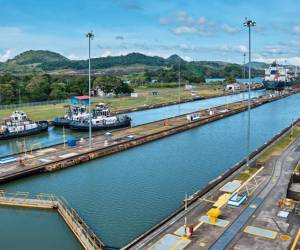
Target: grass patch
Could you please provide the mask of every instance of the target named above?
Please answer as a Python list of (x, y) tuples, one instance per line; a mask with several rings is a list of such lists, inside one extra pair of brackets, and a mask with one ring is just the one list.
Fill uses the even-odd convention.
[(289, 136), (292, 135), (289, 133), (285, 136), (276, 142), (272, 147), (268, 149), (258, 158), (258, 162), (262, 163), (266, 162), (269, 158), (273, 156), (280, 155), (283, 150), (292, 142), (297, 138), (300, 136), (300, 127), (296, 126), (294, 127), (293, 136)]
[[(141, 106), (145, 104), (153, 104), (164, 103), (179, 100), (179, 92), (181, 99), (192, 99), (191, 90), (184, 90), (183, 86), (180, 91), (180, 93), (178, 88), (163, 88), (137, 89), (138, 97), (131, 97), (105, 98), (95, 97), (93, 100), (93, 106), (100, 102), (104, 102), (109, 104), (111, 110), (127, 109), (134, 108)], [(28, 117), (33, 120), (51, 120), (56, 117), (60, 117), (64, 115), (68, 110), (65, 106), (70, 103), (63, 103), (61, 104), (55, 104), (32, 106), (18, 108), (18, 110), (21, 110), (27, 113)], [(209, 96), (223, 93), (223, 91), (215, 90), (211, 88), (194, 90), (193, 91), (194, 93), (201, 96)], [(0, 110), (0, 121), (9, 117), (16, 108), (10, 109), (4, 109)], [(158, 95), (153, 97), (152, 91), (157, 91)]]
[(258, 171), (258, 168), (250, 167), (248, 169), (240, 173), (235, 179), (240, 181), (244, 182), (248, 179), (254, 174)]

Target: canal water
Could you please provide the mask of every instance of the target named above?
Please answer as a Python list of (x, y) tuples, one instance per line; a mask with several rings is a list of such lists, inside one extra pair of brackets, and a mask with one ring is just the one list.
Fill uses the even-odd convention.
[[(128, 114), (133, 120), (132, 125), (138, 125), (186, 113), (193, 112), (198, 110), (217, 106), (242, 100), (248, 97), (248, 93), (242, 93), (234, 95), (203, 100), (176, 105), (142, 111), (134, 112)], [(24, 148), (24, 142), (28, 151), (32, 147), (34, 148), (43, 147), (63, 142), (63, 132), (62, 128), (50, 127), (48, 131), (40, 134), (28, 137), (23, 138), (0, 141), (0, 157), (19, 152)], [(88, 133), (80, 132), (73, 131), (69, 129), (65, 129), (65, 133), (66, 139), (71, 138), (78, 138), (89, 135)], [(263, 90), (259, 90), (251, 92), (252, 97), (263, 95), (266, 92)], [(98, 131), (94, 134), (98, 134), (103, 133)]]
[[(175, 210), (181, 203), (184, 198), (185, 193), (190, 194), (204, 187), (207, 183), (221, 174), (241, 159), (246, 156), (246, 135), (247, 113), (243, 112), (206, 125), (106, 157), (60, 171), (51, 173), (37, 175), (3, 185), (0, 188), (11, 191), (28, 191), (34, 193), (53, 193), (64, 197), (79, 213), (103, 241), (108, 245), (116, 247), (122, 246), (145, 231)], [(251, 111), (251, 149), (254, 150), (290, 124), (293, 119), (300, 117), (300, 93), (256, 108)], [(33, 234), (37, 233), (47, 242), (47, 234), (42, 235), (34, 225), (28, 224), (26, 229)], [(19, 228), (21, 222), (14, 220), (11, 227)], [(0, 208), (1, 216), (6, 217), (14, 214), (3, 214)], [(56, 228), (53, 224), (52, 234), (56, 235)], [(30, 218), (34, 219), (34, 214), (25, 214)], [(5, 242), (11, 240), (12, 237), (0, 240)], [(6, 229), (0, 226), (0, 235)], [(62, 249), (74, 249), (66, 246)]]
[(41, 249), (45, 250), (62, 249), (82, 249), (80, 244), (70, 231), (62, 219), (56, 212), (49, 210), (42, 210), (2, 207), (0, 211), (0, 218), (1, 222), (0, 233), (0, 249), (7, 250), (29, 250)]

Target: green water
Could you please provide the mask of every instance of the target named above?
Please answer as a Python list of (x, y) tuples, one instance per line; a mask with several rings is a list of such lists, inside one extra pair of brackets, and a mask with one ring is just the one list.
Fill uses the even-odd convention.
[(46, 210), (32, 209), (12, 208), (5, 207), (0, 209), (0, 219), (1, 223), (0, 232), (0, 245), (2, 250), (13, 250), (28, 249), (35, 250), (41, 249), (45, 250), (62, 249), (82, 249), (80, 244), (66, 225), (61, 217), (53, 210)]

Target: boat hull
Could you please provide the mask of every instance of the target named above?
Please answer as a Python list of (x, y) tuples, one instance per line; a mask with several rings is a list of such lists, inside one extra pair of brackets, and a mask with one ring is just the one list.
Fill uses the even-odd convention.
[(38, 122), (38, 127), (33, 129), (31, 129), (24, 131), (10, 133), (8, 132), (0, 133), (0, 140), (5, 140), (9, 139), (16, 138), (33, 135), (36, 134), (43, 132), (48, 130), (48, 122), (46, 121), (40, 121), (42, 122)]
[(279, 89), (284, 89), (286, 87), (295, 86), (293, 85), (298, 85), (300, 84), (300, 80), (290, 81), (292, 82), (278, 81), (265, 81), (264, 79), (263, 84), (266, 89), (270, 89), (274, 90)]
[(55, 126), (64, 127), (69, 127), (70, 125), (71, 120), (70, 119), (62, 118), (56, 118), (52, 120), (52, 124)]
[[(124, 120), (113, 124), (94, 125), (92, 125), (92, 131), (107, 130), (115, 129), (125, 127), (130, 127), (131, 125), (131, 119), (129, 118)], [(89, 131), (89, 125), (88, 123), (72, 122), (70, 123), (70, 127), (72, 130), (83, 131)]]
[(292, 85), (291, 82), (277, 81), (263, 81), (263, 84), (266, 89), (282, 89), (286, 87), (288, 87)]

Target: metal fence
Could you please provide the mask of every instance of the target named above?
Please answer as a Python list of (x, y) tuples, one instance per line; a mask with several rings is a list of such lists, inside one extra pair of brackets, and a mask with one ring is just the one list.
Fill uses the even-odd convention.
[(69, 99), (64, 99), (66, 100), (53, 100), (37, 102), (26, 103), (16, 104), (0, 105), (0, 109), (8, 109), (13, 108), (26, 107), (42, 105), (48, 105), (52, 104), (52, 105), (64, 103), (68, 103), (69, 101)]

